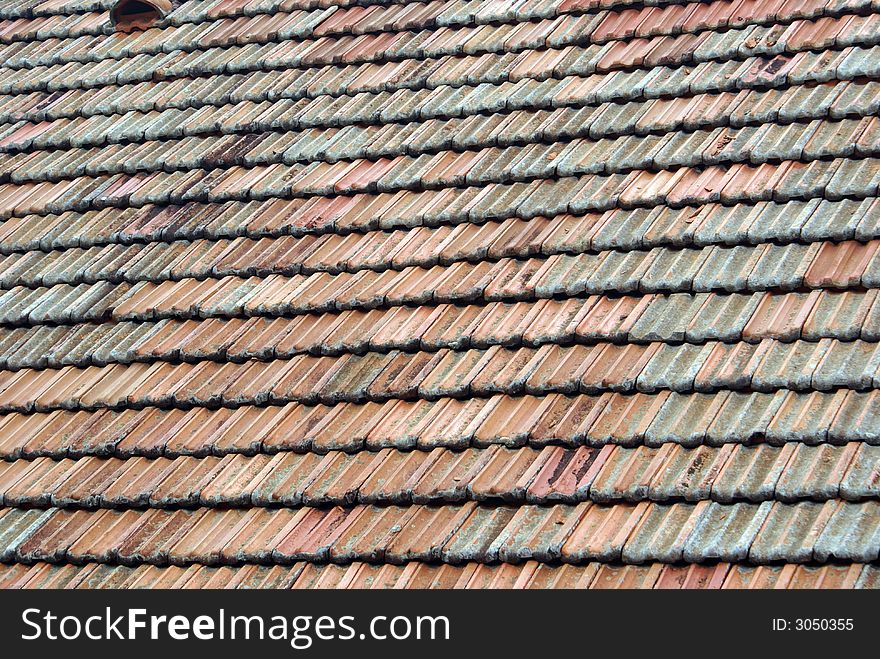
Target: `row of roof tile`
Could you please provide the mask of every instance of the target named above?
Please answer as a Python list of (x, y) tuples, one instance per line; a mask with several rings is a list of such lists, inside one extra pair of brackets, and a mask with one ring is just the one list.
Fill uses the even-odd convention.
[[(262, 69), (246, 75), (256, 64), (247, 58), (230, 71), (228, 62), (207, 81), (191, 77), (211, 73), (189, 65), (178, 72), (186, 78), (168, 82), (175, 70), (168, 70), (146, 89), (141, 89), (134, 106), (114, 107), (113, 112), (199, 106), (205, 103), (320, 98), (342, 117), (347, 115), (339, 110), (348, 105), (350, 112), (376, 114), (384, 109), (370, 104), (370, 95), (395, 96), (395, 105), (409, 106), (430, 99), (422, 113), (453, 117), (468, 107), (472, 113), (481, 102), (472, 87), (481, 86), (480, 92), (499, 91), (485, 98), (496, 108), (552, 107), (561, 103), (576, 104), (682, 95), (756, 87), (826, 81), (835, 78), (845, 79), (872, 74), (873, 49), (859, 47), (827, 52), (819, 70), (814, 55), (802, 49), (795, 56), (775, 54), (773, 46), (739, 53), (740, 41), (730, 40), (733, 51), (715, 53), (718, 57), (694, 63), (691, 49), (682, 50), (662, 41), (658, 44), (648, 41), (654, 61), (616, 61), (604, 64), (606, 47), (569, 47), (542, 55), (538, 70), (514, 54), (452, 57), (353, 66), (292, 69), (283, 61), (262, 62)], [(65, 116), (63, 108), (75, 99), (62, 91), (72, 78), (68, 75), (52, 84), (54, 70), (90, 65), (71, 64), (45, 69), (42, 78), (24, 77), (28, 70), (10, 71), (4, 93), (37, 92), (42, 86), (54, 94), (46, 99), (32, 94), (11, 99), (14, 104), (36, 105), (42, 115)], [(88, 102), (79, 101), (75, 114), (108, 113), (107, 104), (138, 82), (145, 56), (130, 61), (121, 59), (113, 69), (134, 69), (130, 72), (76, 83), (106, 88), (99, 94), (90, 93)], [(170, 90), (186, 85), (185, 103), (174, 103)], [(857, 45), (871, 46), (871, 39), (855, 35)], [(148, 100), (160, 92), (162, 107)], [(573, 77), (583, 78), (579, 84), (564, 86)], [(413, 114), (389, 114), (398, 121)], [(624, 73), (620, 68), (640, 66), (639, 70)], [(710, 78), (726, 71), (725, 79)], [(681, 65), (698, 64), (694, 71)], [(611, 74), (594, 75), (598, 69)], [(15, 108), (4, 105), (6, 113)], [(445, 113), (439, 107), (450, 107)]]
[[(630, 135), (596, 140), (579, 138), (568, 141), (470, 149), (461, 151), (431, 149), (416, 155), (402, 155), (397, 137), (386, 146), (380, 143), (377, 153), (331, 163), (313, 153), (312, 136), (307, 136), (304, 153), (295, 133), (255, 133), (217, 138), (199, 137), (67, 150), (36, 151), (8, 156), (0, 169), (0, 179), (18, 184), (45, 181), (57, 182), (84, 176), (184, 171), (241, 167), (245, 169), (275, 165), (309, 164), (316, 179), (331, 177), (333, 188), (303, 187), (302, 194), (342, 192), (376, 189), (383, 192), (404, 189), (424, 189), (600, 174), (606, 175), (632, 171), (707, 166), (726, 168), (735, 163), (759, 164), (783, 161), (811, 161), (835, 158), (869, 158), (879, 155), (880, 118), (870, 117), (832, 122), (817, 119), (807, 124), (766, 124), (739, 128), (721, 128), (643, 136)], [(335, 171), (350, 173), (352, 180), (335, 176)], [(415, 141), (409, 151), (420, 152), (420, 145)], [(355, 143), (354, 152), (364, 151)], [(717, 188), (723, 195), (723, 184)]]
[[(330, 102), (326, 96), (311, 101), (241, 102), (235, 104), (148, 112), (131, 111), (121, 117), (96, 115), (38, 123), (20, 122), (0, 127), (0, 151), (12, 152), (60, 148), (84, 148), (131, 142), (177, 139), (219, 133), (226, 136), (284, 131), (287, 135), (260, 134), (257, 144), (267, 142), (289, 162), (312, 159), (333, 162), (340, 159), (371, 158), (404, 153), (415, 155), (447, 149), (462, 150), (483, 146), (507, 146), (587, 137), (598, 139), (635, 133), (639, 135), (722, 126), (740, 127), (773, 122), (787, 123), (829, 117), (834, 120), (866, 116), (876, 112), (878, 81), (831, 81), (817, 85), (699, 95), (678, 99), (654, 99), (619, 103), (608, 102), (571, 111), (580, 105), (576, 94), (565, 98), (569, 104), (552, 110), (527, 108), (473, 115), (483, 95), (467, 106), (436, 104), (429, 98), (415, 105), (368, 106), (373, 114), (361, 114), (357, 105), (331, 113), (315, 111)], [(260, 152), (251, 150), (245, 159), (255, 163)], [(449, 118), (430, 116), (438, 112), (462, 115)], [(384, 114), (392, 114), (394, 121), (378, 123)], [(182, 141), (197, 148), (201, 141)], [(368, 94), (354, 99), (372, 100)], [(231, 137), (220, 144), (235, 143)]]
[(0, 411), (17, 412), (158, 406), (164, 407), (225, 406), (296, 402), (334, 405), (341, 402), (382, 402), (392, 399), (436, 399), (446, 397), (486, 396), (499, 393), (540, 395), (551, 393), (654, 392), (668, 390), (684, 393), (724, 390), (773, 392), (782, 389), (798, 391), (877, 388), (880, 383), (880, 344), (861, 341), (844, 342), (827, 338), (817, 342), (800, 341), (790, 344), (767, 340), (758, 344), (709, 342), (703, 345), (635, 344), (620, 345), (609, 343), (563, 347), (551, 344), (538, 348), (471, 350), (408, 354), (396, 351), (337, 357), (304, 355), (269, 362), (173, 364), (166, 362), (119, 364), (110, 366), (0, 372)]
[[(836, 200), (847, 198), (860, 199), (877, 196), (880, 183), (880, 160), (869, 158), (854, 160), (838, 158), (804, 163), (792, 161), (754, 166), (745, 163), (658, 171), (638, 170), (608, 175), (590, 175), (512, 183), (492, 183), (479, 187), (446, 187), (420, 191), (388, 189), (373, 200), (380, 206), (389, 206), (385, 228), (423, 224), (428, 213), (436, 214), (440, 223), (458, 216), (480, 221), (518, 217), (523, 218), (624, 208), (679, 207), (717, 202), (729, 205), (773, 200), (779, 202), (820, 197)], [(408, 169), (407, 179), (416, 186), (429, 168), (423, 158), (405, 158), (289, 166), (278, 164), (248, 168), (201, 170), (78, 178), (55, 183), (0, 184), (0, 217), (53, 214), (119, 206), (140, 207), (150, 204), (176, 204), (191, 201), (265, 200), (275, 198), (301, 199), (300, 208), (340, 211), (366, 200), (357, 193), (374, 192), (394, 180), (401, 182), (400, 169)], [(456, 155), (453, 164), (462, 171), (475, 164), (474, 151)], [(309, 227), (308, 215), (301, 213), (294, 217), (275, 218), (275, 222)], [(488, 148), (481, 159), (483, 167), (492, 167), (497, 150)], [(423, 209), (419, 215), (407, 214), (404, 208), (415, 205)], [(318, 215), (320, 226), (332, 225), (333, 219)], [(379, 221), (371, 214), (372, 227)], [(297, 204), (287, 206), (292, 213)]]
[[(313, 122), (312, 117), (334, 115), (375, 123), (378, 114), (395, 121), (411, 121), (417, 118), (454, 117), (483, 111), (541, 109), (685, 96), (770, 86), (775, 87), (877, 76), (877, 47), (825, 52), (819, 68), (818, 54), (803, 51), (793, 56), (726, 58), (723, 62), (707, 61), (695, 66), (663, 66), (626, 72), (617, 70), (605, 75), (592, 75), (596, 67), (576, 49), (550, 72), (532, 72), (513, 83), (509, 74), (486, 73), (511, 68), (503, 63), (483, 62), (491, 57), (462, 57), (455, 67), (444, 66), (435, 77), (433, 60), (367, 65), (365, 71), (352, 67), (262, 72), (256, 77), (239, 74), (193, 80), (187, 79), (143, 85), (112, 85), (113, 79), (100, 80), (103, 91), (81, 100), (76, 89), (66, 93), (52, 89), (51, 97), (25, 93), (29, 88), (5, 90), (14, 94), (1, 108), (9, 120), (30, 118), (15, 107), (35, 105), (44, 118), (159, 110), (285, 99), (288, 113), (300, 113), (307, 107), (315, 111), (303, 115), (306, 121)], [(3, 130), (24, 130), (23, 136), (36, 135), (49, 126), (29, 127), (23, 124)], [(252, 111), (266, 121), (274, 121), (274, 111), (262, 107)], [(408, 63), (428, 69), (420, 74), (396, 70), (412, 66)], [(133, 90), (135, 102), (119, 105)], [(172, 92), (174, 88), (185, 88), (185, 97)], [(466, 74), (472, 68), (478, 73), (476, 79)], [(71, 102), (74, 113), (62, 110)], [(678, 60), (666, 58), (672, 65)], [(341, 76), (341, 84), (332, 82)], [(376, 77), (382, 84), (370, 82)], [(312, 81), (299, 79), (308, 76)]]
[[(798, 583), (874, 584), (865, 563), (880, 561), (880, 413), (880, 350), (874, 326), (880, 263), (876, 97), (880, 52), (874, 0), (735, 0), (601, 12), (597, 1), (436, 2), (346, 9), (252, 0), (209, 0), (186, 8), (245, 19), (175, 24), (177, 35), (210, 30), (212, 47), (188, 52), (154, 50), (161, 29), (139, 34), (125, 57), (82, 62), (77, 49), (104, 36), (56, 39), (51, 15), (29, 34), (42, 43), (6, 47), (26, 69), (4, 69), (1, 137), (12, 152), (0, 192), (2, 293), (0, 397), (0, 561), (33, 563), (26, 582), (67, 584), (73, 573), (46, 563), (85, 563), (88, 575), (104, 563), (180, 565), (131, 578), (204, 584), (221, 574), (182, 565), (317, 562), (399, 563), (407, 578), (472, 584), (547, 583), (547, 570), (577, 563), (580, 584), (792, 585)], [(237, 573), (306, 585), (367, 582), (383, 568), (355, 565)], [(223, 46), (248, 23), (269, 40), (299, 10), (316, 41)], [(59, 129), (84, 137), (112, 130), (112, 141), (55, 142)], [(468, 144), (423, 137), (440, 129), (470, 136)], [(777, 563), (857, 563), (833, 572)], [(84, 177), (86, 158), (105, 160), (107, 175)], [(438, 28), (415, 36), (388, 17)], [(473, 20), (478, 6), (499, 15), (498, 24)], [(456, 574), (418, 563), (465, 563)], [(507, 141), (495, 130), (506, 122), (518, 134)], [(407, 146), (384, 135), (405, 127)], [(75, 127), (53, 119), (93, 116)], [(198, 117), (198, 136), (185, 133), (190, 117)], [(20, 28), (0, 24), (0, 41)], [(156, 148), (177, 152), (158, 163)], [(526, 566), (477, 568), (498, 561)]]
[(57, 15), (77, 14), (88, 12), (96, 12), (102, 9), (110, 10), (110, 0), (11, 0), (0, 11), (0, 16), (3, 20), (28, 19)]
[(432, 450), (436, 448), (462, 449), (500, 444), (513, 447), (554, 445), (603, 447), (607, 444), (658, 447), (670, 442), (688, 447), (703, 445), (803, 442), (807, 444), (861, 442), (880, 445), (880, 399), (875, 391), (867, 393), (843, 390), (833, 393), (780, 391), (775, 394), (727, 392), (687, 395), (671, 393), (625, 395), (611, 392), (598, 396), (493, 397), (464, 400), (410, 401), (395, 400), (378, 403), (305, 406), (294, 402), (283, 406), (169, 410), (152, 407), (141, 410), (57, 411), (50, 413), (0, 415), (3, 433), (0, 454), (5, 459), (99, 455), (117, 457), (199, 455), (288, 451), (305, 452), (380, 450), (384, 448)]
[[(394, 6), (391, 11), (400, 15), (361, 16), (349, 24), (346, 10), (336, 8), (307, 12), (276, 11), (270, 15), (243, 16), (164, 25), (128, 35), (86, 35), (75, 29), (51, 34), (43, 27), (43, 40), (22, 39), (12, 25), (0, 31), (0, 42), (12, 44), (1, 50), (12, 68), (42, 66), (73, 61), (84, 62), (133, 57), (144, 54), (187, 52), (204, 49), (292, 41), (285, 50), (293, 57), (307, 65), (342, 57), (349, 61), (371, 61), (388, 57), (394, 52), (397, 57), (420, 57), (444, 52), (443, 44), (449, 47), (449, 34), (454, 34), (453, 44), (472, 52), (486, 47), (469, 43), (475, 32), (483, 33), (489, 43), (500, 43), (515, 51), (527, 46), (543, 46), (558, 43), (560, 33), (565, 34), (564, 26), (580, 28), (588, 44), (594, 27), (618, 19), (618, 13), (604, 11), (597, 14), (563, 15), (530, 23), (513, 18), (479, 26), (463, 22), (458, 25), (438, 25), (436, 9), (443, 3), (434, 2), (429, 5), (414, 3)], [(650, 31), (658, 35), (671, 28), (661, 22)], [(690, 31), (708, 28), (709, 24), (691, 21)], [(606, 40), (614, 39), (614, 31), (605, 29), (598, 35)], [(343, 32), (333, 28), (332, 23), (340, 19), (346, 22)], [(81, 47), (86, 41), (93, 46), (87, 54)], [(822, 8), (815, 8), (813, 15), (823, 15)]]
[[(179, 2), (171, 12), (157, 22), (169, 34), (174, 32), (171, 28), (218, 21), (228, 25), (224, 18), (257, 19), (248, 21), (251, 31), (261, 32), (271, 29), (272, 23), (266, 20), (267, 15), (295, 13), (304, 30), (297, 36), (371, 32), (392, 29), (410, 29), (427, 26), (453, 26), (473, 23), (484, 24), (502, 21), (524, 21), (552, 17), (562, 13), (622, 7), (642, 4), (633, 0), (603, 0), (599, 2), (570, 2), (548, 1), (533, 3), (493, 3), (477, 8), (465, 0), (451, 0), (427, 2), (409, 2), (398, 0), (286, 0), (268, 3), (263, 0), (213, 0), (194, 2)], [(8, 23), (2, 27), (5, 40), (32, 40), (107, 33), (108, 11), (115, 4), (108, 0), (35, 2), (31, 0), (18, 0), (3, 9), (0, 15)], [(650, 0), (644, 4), (664, 6), (668, 0)], [(810, 8), (799, 12), (805, 16), (813, 15)], [(681, 15), (683, 7), (675, 7)]]
[(360, 503), (391, 504), (438, 504), (467, 501), (504, 501), (510, 503), (683, 501), (782, 501), (880, 498), (880, 447), (854, 441), (841, 446), (792, 443), (687, 448), (670, 442), (657, 447), (625, 448), (618, 446), (567, 448), (555, 446), (510, 449), (498, 445), (455, 452), (445, 449), (403, 452), (388, 448), (375, 453), (291, 453), (194, 457), (125, 459), (88, 457), (56, 461), (46, 457), (0, 463), (0, 500), (5, 506), (99, 508), (221, 506), (321, 506)]
[(821, 588), (880, 588), (877, 568), (869, 564), (810, 566), (791, 564), (783, 566), (763, 566), (733, 565), (726, 563), (678, 566), (669, 564), (621, 565), (598, 563), (554, 566), (527, 560), (521, 565), (468, 563), (460, 566), (412, 562), (403, 566), (355, 562), (345, 566), (299, 562), (289, 566), (268, 566), (216, 567), (196, 565), (188, 567), (143, 565), (135, 567), (90, 563), (81, 566), (44, 563), (0, 565), (0, 588), (15, 589), (55, 588), (176, 589), (210, 588), (409, 589), (443, 588), (448, 589), (538, 589), (559, 588), (576, 589), (646, 588), (665, 589), (772, 588), (776, 589)]
[[(816, 16), (822, 13), (868, 7), (869, 3), (850, 0), (803, 2), (779, 0), (772, 4), (750, 0), (735, 2), (684, 3), (679, 1), (591, 0), (528, 2), (492, 2), (479, 5), (464, 0), (424, 3), (410, 3), (345, 0), (341, 2), (298, 0), (287, 0), (269, 5), (260, 1), (214, 1), (216, 2), (182, 3), (160, 25), (183, 26), (189, 23), (207, 23), (224, 18), (261, 18), (267, 11), (302, 12), (317, 9), (329, 10), (301, 16), (302, 23), (316, 36), (335, 34), (359, 34), (392, 29), (410, 29), (430, 25), (446, 27), (532, 21), (566, 14), (608, 9), (597, 31), (602, 35), (616, 34), (623, 25), (634, 24), (621, 35), (640, 37), (650, 34), (660, 26), (673, 30), (738, 27), (751, 21), (765, 22)], [(111, 7), (106, 1), (71, 4), (62, 2), (31, 3), (35, 7), (19, 2), (4, 9), (0, 16), (8, 22), (2, 29), (3, 40), (28, 40), (99, 33), (96, 13), (106, 19), (106, 14), (98, 13)], [(271, 24), (248, 22), (256, 32), (271, 30)], [(63, 15), (87, 11), (93, 15), (64, 19)], [(48, 20), (13, 20), (45, 16)]]
[[(513, 19), (522, 21), (553, 16), (558, 13), (608, 9), (620, 10), (630, 8), (629, 16), (637, 14), (645, 7), (656, 7), (653, 21), (669, 14), (685, 17), (694, 11), (688, 2), (681, 0), (545, 0), (539, 3), (520, 0), (476, 4), (467, 0), (446, 0), (443, 11), (439, 16), (440, 24), (447, 25), (474, 22), (481, 24)], [(275, 8), (280, 11), (310, 10), (331, 8), (346, 9), (333, 21), (354, 22), (363, 15), (364, 9), (409, 4), (408, 0), (284, 0), (268, 3), (264, 0), (183, 0), (174, 11), (175, 22), (185, 21), (185, 17), (196, 22), (224, 17), (255, 16)], [(3, 19), (25, 19), (107, 11), (113, 6), (113, 0), (11, 0), (0, 14)], [(741, 20), (740, 16), (754, 10), (755, 3), (772, 18), (779, 14), (794, 14), (800, 17), (809, 16), (815, 4), (778, 0), (768, 7), (765, 0), (742, 0), (735, 2), (713, 2), (711, 14), (729, 16), (732, 26)], [(818, 6), (842, 7), (848, 5), (849, 0), (820, 0)], [(731, 3), (736, 11), (731, 11)]]
[[(696, 33), (712, 30), (740, 31), (758, 41), (767, 32), (754, 26), (770, 24), (778, 34), (778, 51), (807, 42), (823, 47), (838, 42), (850, 46), (850, 38), (834, 27), (833, 18), (844, 12), (860, 12), (870, 5), (870, 0), (849, 0), (831, 7), (823, 0), (800, 3), (792, 14), (752, 0), (745, 11), (731, 2), (693, 3), (664, 12), (648, 6), (633, 10), (567, 14), (530, 21), (514, 16), (487, 23), (438, 24), (437, 10), (443, 3), (397, 5), (390, 10), (400, 17), (378, 10), (367, 16), (348, 16), (345, 9), (283, 12), (231, 19), (206, 20), (169, 25), (127, 35), (114, 34), (103, 36), (91, 17), (66, 22), (69, 31), (20, 22), (0, 26), (0, 43), (11, 44), (0, 50), (0, 59), (10, 68), (29, 68), (74, 62), (82, 63), (157, 54), (293, 41), (283, 49), (285, 56), (305, 67), (341, 61), (347, 63), (392, 59), (434, 57), (449, 53), (518, 52), (526, 48), (551, 48), (570, 43), (574, 34), (579, 44), (602, 44), (613, 40)], [(876, 30), (876, 17), (846, 13), (847, 33)], [(76, 22), (89, 24), (91, 35), (76, 29)], [(28, 30), (24, 35), (14, 29), (18, 24)], [(331, 24), (342, 19), (338, 29)]]
[[(187, 279), (328, 273), (332, 274), (447, 266), (464, 261), (499, 260), (505, 258), (524, 259), (537, 254), (550, 257), (589, 252), (627, 251), (650, 247), (665, 255), (664, 247), (759, 244), (816, 243), (829, 240), (866, 242), (878, 237), (880, 205), (874, 197), (860, 202), (818, 200), (780, 204), (761, 202), (755, 205), (672, 210), (664, 207), (572, 216), (508, 220), (379, 232), (250, 238), (133, 242), (85, 248), (73, 247), (43, 252), (38, 249), (23, 252), (23, 228), (32, 231), (41, 227), (12, 222), (6, 256), (0, 256), (0, 289), (50, 287), (60, 284), (181, 281)], [(784, 217), (790, 221), (787, 236), (773, 230)], [(89, 242), (105, 236), (83, 236), (82, 242)], [(713, 249), (721, 254), (727, 248), (719, 246)], [(856, 250), (855, 244), (846, 243), (847, 249)], [(826, 251), (838, 249), (828, 245)]]
[(559, 254), (548, 258), (502, 259), (496, 262), (458, 262), (448, 267), (409, 267), (399, 270), (345, 272), (334, 275), (321, 271), (310, 275), (189, 279), (113, 284), (105, 280), (93, 284), (61, 285), (31, 289), (21, 285), (0, 293), (0, 323), (11, 325), (64, 324), (113, 318), (117, 320), (157, 320), (167, 318), (260, 317), (372, 309), (422, 304), (429, 315), (433, 305), (510, 301), (528, 301), (563, 296), (640, 293), (793, 291), (799, 289), (876, 287), (880, 278), (880, 239), (865, 243), (854, 242), (748, 246), (614, 251), (577, 255)]
[[(710, 340), (760, 342), (766, 339), (819, 341), (825, 339), (880, 341), (880, 306), (874, 289), (862, 291), (738, 295), (689, 294), (576, 298), (510, 303), (492, 303), (482, 306), (396, 307), (390, 310), (348, 311), (340, 313), (306, 314), (292, 318), (172, 320), (8, 329), (0, 327), (0, 368), (11, 370), (94, 366), (159, 360), (192, 362), (206, 360), (240, 362), (255, 358), (260, 360), (287, 358), (300, 354), (335, 355), (347, 353), (486, 348), (494, 346), (516, 347), (608, 341), (633, 343), (652, 342), (677, 342), (700, 343)], [(720, 324), (720, 318), (730, 319), (727, 325)]]
[[(335, 205), (314, 201), (229, 202), (222, 205), (191, 203), (183, 206), (77, 212), (10, 219), (0, 225), (2, 275), (1, 287), (89, 283), (214, 277), (352, 272), (454, 264), (458, 261), (494, 260), (515, 257), (671, 247), (858, 240), (864, 242), (880, 237), (880, 204), (874, 196), (860, 201), (813, 198), (809, 201), (766, 202), (728, 206), (712, 203), (699, 207), (618, 209), (596, 213), (469, 222), (466, 214), (442, 218), (452, 224), (440, 224), (427, 212), (408, 228), (379, 230), (360, 221), (372, 215), (374, 223), (387, 222), (391, 227), (407, 218), (392, 210), (403, 195), (361, 195), (336, 200)], [(174, 255), (166, 263), (164, 254)]]
[[(824, 113), (834, 118), (871, 114), (876, 105), (876, 83), (827, 83), (805, 88), (799, 82), (789, 91), (758, 92), (747, 82), (740, 91), (728, 79), (721, 92), (699, 90), (683, 101), (653, 97), (665, 94), (688, 94), (689, 89), (660, 89), (645, 102), (641, 84), (632, 89), (612, 82), (614, 76), (568, 77), (561, 82), (525, 80), (515, 85), (439, 86), (432, 90), (365, 93), (335, 98), (325, 95), (296, 101), (285, 99), (297, 86), (284, 84), (277, 99), (265, 100), (266, 81), (255, 87), (237, 81), (233, 86), (219, 84), (206, 88), (212, 94), (228, 88), (236, 94), (203, 99), (188, 86), (184, 104), (173, 100), (158, 83), (149, 89), (133, 88), (136, 114), (128, 107), (109, 106), (93, 95), (90, 99), (74, 98), (71, 92), (43, 99), (40, 94), (7, 97), (14, 106), (24, 100), (44, 109), (16, 120), (17, 111), (6, 102), (0, 109), (0, 115), (13, 122), (2, 127), (3, 144), (18, 148), (46, 144), (59, 127), (74, 133), (75, 125), (55, 124), (51, 120), (82, 115), (93, 119), (80, 128), (88, 137), (92, 126), (116, 140), (143, 135), (160, 136), (162, 130), (177, 130), (193, 122), (188, 117), (200, 118), (231, 103), (232, 116), (209, 125), (225, 132), (245, 128), (285, 129), (290, 121), (303, 128), (315, 126), (348, 126), (352, 123), (405, 122), (443, 118), (449, 120), (462, 117), (453, 131), (504, 144), (502, 137), (491, 137), (522, 113), (531, 118), (526, 124), (528, 132), (543, 135), (549, 125), (560, 125), (554, 131), (572, 135), (581, 122), (597, 137), (606, 134), (593, 126), (608, 125), (613, 134), (645, 131), (648, 126), (671, 130), (681, 125), (688, 130), (707, 125), (743, 125), (753, 120), (753, 115), (735, 111), (759, 103), (754, 115), (785, 122)], [(485, 111), (510, 113), (495, 118), (473, 115)], [(69, 102), (72, 113), (53, 106)], [(782, 95), (787, 99), (783, 110), (776, 100)], [(119, 112), (126, 120), (113, 116), (111, 125), (107, 116)], [(149, 100), (160, 90), (162, 102)], [(553, 118), (552, 124), (540, 123), (546, 115)], [(519, 139), (513, 130), (510, 143)], [(814, 82), (817, 73), (806, 76)], [(491, 131), (500, 120), (499, 130)], [(35, 125), (23, 119), (42, 122)]]
[(876, 561), (880, 550), (880, 531), (872, 521), (880, 511), (880, 501), (853, 503), (833, 500), (822, 503), (805, 502), (790, 504), (777, 502), (722, 504), (714, 502), (663, 504), (651, 503), (602, 505), (589, 502), (548, 506), (489, 506), (472, 502), (442, 506), (391, 506), (357, 505), (346, 508), (252, 509), (134, 510), (0, 509), (2, 560), (66, 562), (94, 561), (129, 564), (150, 563), (182, 565), (194, 564), (287, 563), (298, 560), (344, 562), (363, 560), (397, 564), (418, 560), (457, 564), (468, 561), (517, 563), (529, 559), (578, 563), (590, 561), (634, 563), (727, 561), (760, 564), (776, 562)]

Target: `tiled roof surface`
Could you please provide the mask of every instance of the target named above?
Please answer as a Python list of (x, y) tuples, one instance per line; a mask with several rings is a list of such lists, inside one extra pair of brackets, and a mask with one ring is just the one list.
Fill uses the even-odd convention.
[(880, 579), (880, 7), (878, 0), (429, 0), (185, 0), (145, 31), (113, 32), (110, 0), (9, 0), (0, 7), (0, 410), (0, 587), (589, 588), (878, 588)]

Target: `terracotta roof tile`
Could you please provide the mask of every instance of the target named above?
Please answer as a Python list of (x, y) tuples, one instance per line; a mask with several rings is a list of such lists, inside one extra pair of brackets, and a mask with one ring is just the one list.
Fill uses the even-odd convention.
[(299, 561), (290, 566), (243, 566), (238, 568), (201, 566), (179, 567), (90, 565), (83, 568), (36, 563), (29, 566), (17, 564), (3, 566), (3, 585), (12, 588), (37, 588), (49, 577), (60, 587), (71, 588), (127, 588), (150, 585), (155, 588), (181, 587), (188, 582), (208, 582), (221, 576), (230, 588), (274, 587), (405, 588), (445, 587), (450, 588), (602, 588), (613, 584), (662, 588), (706, 588), (757, 587), (795, 588), (811, 587), (854, 588), (870, 587), (876, 579), (876, 569), (870, 565), (860, 564), (814, 567), (793, 564), (783, 567), (736, 565), (720, 563), (715, 566), (678, 566), (664, 565), (610, 567), (599, 564), (548, 566), (531, 560), (518, 565), (490, 566), (470, 563), (459, 566), (410, 563), (406, 565), (374, 565), (358, 562), (343, 566), (334, 565), (318, 566)]
[(183, 4), (150, 30), (106, 36), (107, 3), (17, 3), (0, 10), (0, 46), (5, 62), (0, 91), (0, 217), (0, 497), (0, 584), (10, 587), (585, 588), (875, 587), (878, 417), (876, 412), (878, 311), (877, 30), (870, 4), (761, 0), (645, 6), (636, 2), (327, 4), (289, 0), (246, 5), (235, 1)]

